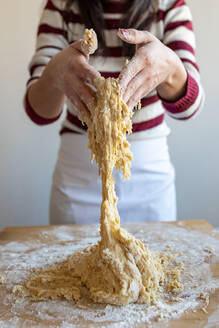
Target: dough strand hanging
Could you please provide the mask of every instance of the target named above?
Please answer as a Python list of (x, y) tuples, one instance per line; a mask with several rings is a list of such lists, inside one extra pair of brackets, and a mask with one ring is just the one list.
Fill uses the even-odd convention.
[[(79, 302), (85, 295), (94, 302), (122, 305), (134, 302), (153, 304), (161, 298), (163, 289), (168, 290), (172, 293), (176, 293), (181, 290), (180, 275), (180, 266), (171, 265), (172, 257), (167, 253), (161, 253), (151, 252), (144, 246), (142, 242), (120, 227), (120, 220), (117, 205), (117, 197), (115, 191), (113, 172), (114, 168), (122, 170), (124, 179), (128, 179), (132, 176), (130, 172), (132, 157), (131, 149), (126, 137), (127, 133), (131, 133), (132, 125), (131, 120), (133, 113), (123, 101), (120, 95), (120, 86), (115, 78), (99, 78), (96, 82), (96, 105), (93, 109), (90, 117), (86, 116), (80, 117), (88, 127), (88, 146), (91, 151), (91, 159), (97, 161), (102, 182), (102, 198), (100, 222), (100, 234), (101, 238), (98, 244), (69, 256), (66, 261), (57, 264), (52, 267), (38, 271), (28, 280), (20, 293), (38, 300), (48, 298), (54, 299), (63, 298)], [(92, 40), (91, 35), (95, 34), (86, 29), (85, 36), (86, 47)]]

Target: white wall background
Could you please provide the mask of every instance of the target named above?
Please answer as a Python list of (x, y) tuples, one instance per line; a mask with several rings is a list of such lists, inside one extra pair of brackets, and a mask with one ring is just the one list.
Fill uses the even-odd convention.
[[(17, 1), (0, 1), (0, 43), (1, 47), (0, 56), (0, 108), (1, 112), (0, 125), (0, 230), (3, 226), (16, 225), (41, 225), (48, 224), (48, 208), (51, 177), (58, 147), (59, 141), (58, 133), (60, 122), (52, 126), (38, 127), (31, 123), (24, 113), (22, 102), (26, 81), (28, 77), (27, 65), (33, 53), (36, 31), (42, 0), (21, 0)], [(219, 71), (217, 62), (219, 57), (218, 33), (219, 27), (218, 17), (219, 4), (218, 0), (211, 0), (210, 7), (208, 1), (188, 0), (193, 13), (198, 47), (197, 51), (202, 74), (202, 79), (206, 92), (206, 103), (203, 113), (197, 118), (190, 122), (178, 122), (169, 120), (172, 130), (172, 134), (169, 139), (172, 159), (176, 167), (177, 175), (177, 183), (179, 218), (184, 219), (207, 219), (213, 224), (219, 226), (219, 208), (218, 191), (219, 179), (218, 168), (219, 154), (218, 150), (219, 130), (219, 100), (218, 81)]]
[(202, 83), (204, 87), (206, 95), (206, 101), (204, 109), (200, 116), (193, 120), (186, 122), (180, 122), (169, 120), (172, 131), (169, 142), (172, 158), (176, 168), (177, 176), (176, 184), (178, 195), (178, 208), (179, 218), (186, 219), (206, 219), (216, 226), (219, 226), (219, 172), (218, 168), (219, 154), (219, 130), (218, 126), (219, 116), (219, 94), (218, 87), (219, 67), (218, 63), (219, 53), (219, 44), (218, 40), (219, 23), (217, 15), (219, 8), (219, 2), (216, 0), (207, 1), (193, 0), (187, 0), (193, 14), (195, 28), (197, 41), (197, 55), (201, 69)]

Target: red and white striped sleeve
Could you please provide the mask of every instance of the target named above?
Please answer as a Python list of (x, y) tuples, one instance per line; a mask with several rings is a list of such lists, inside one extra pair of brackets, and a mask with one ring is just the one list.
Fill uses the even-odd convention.
[(65, 22), (65, 13), (62, 0), (48, 0), (46, 4), (42, 13), (39, 25), (37, 34), (36, 47), (34, 55), (31, 60), (29, 67), (30, 78), (27, 82), (27, 89), (26, 94), (24, 100), (24, 104), (27, 115), (38, 125), (44, 125), (52, 123), (58, 119), (60, 115), (53, 119), (46, 119), (39, 116), (34, 110), (31, 106), (28, 99), (28, 90), (29, 86), (38, 80), (42, 74), (46, 66), (49, 62), (51, 58), (63, 49), (68, 46), (67, 35), (67, 30)]
[(176, 119), (183, 120), (189, 119), (196, 115), (200, 110), (204, 103), (204, 92), (200, 80), (200, 76), (199, 69), (195, 55), (196, 43), (193, 29), (192, 16), (188, 6), (184, 0), (160, 0), (160, 4), (161, 8), (160, 13), (161, 18), (164, 24), (164, 30), (163, 43), (174, 51), (179, 56), (185, 67), (188, 75), (186, 93), (182, 98), (175, 102), (170, 102), (162, 101), (163, 105), (170, 116)]

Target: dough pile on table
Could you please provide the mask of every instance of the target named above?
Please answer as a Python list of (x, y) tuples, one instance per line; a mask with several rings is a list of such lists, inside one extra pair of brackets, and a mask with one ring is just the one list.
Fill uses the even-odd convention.
[(180, 278), (180, 268), (170, 266), (172, 257), (166, 253), (160, 253), (150, 252), (140, 241), (120, 227), (120, 220), (117, 208), (117, 198), (114, 187), (113, 168), (122, 169), (124, 178), (129, 179), (131, 175), (130, 171), (132, 156), (129, 143), (126, 138), (126, 134), (131, 132), (132, 126), (131, 122), (132, 112), (122, 100), (120, 96), (120, 90), (117, 80), (112, 78), (100, 78), (96, 84), (96, 105), (91, 114), (91, 118), (82, 116), (88, 127), (88, 145), (91, 151), (91, 158), (96, 160), (102, 181), (102, 198), (100, 224), (100, 233), (101, 239), (98, 244), (69, 256), (67, 260), (52, 267), (39, 271), (25, 283), (24, 294), (35, 299), (41, 299), (50, 298), (54, 299), (61, 298), (78, 301), (86, 295), (95, 302), (107, 303), (121, 305), (133, 302), (152, 304), (159, 300), (164, 289), (172, 292), (176, 292), (181, 289)]

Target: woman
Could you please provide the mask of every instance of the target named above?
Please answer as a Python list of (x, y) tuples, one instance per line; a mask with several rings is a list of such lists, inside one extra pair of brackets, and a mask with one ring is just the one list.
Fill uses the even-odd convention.
[[(129, 138), (134, 158), (132, 166), (132, 178), (124, 183), (119, 172), (115, 172), (116, 191), (119, 198), (118, 207), (122, 221), (159, 221), (176, 219), (174, 172), (169, 156), (167, 142), (169, 129), (164, 119), (165, 112), (175, 119), (188, 120), (197, 113), (203, 104), (203, 92), (200, 82), (199, 71), (195, 56), (195, 41), (190, 10), (184, 0), (128, 0), (124, 1), (90, 0), (48, 0), (43, 12), (38, 31), (36, 51), (30, 65), (31, 77), (27, 83), (26, 104), (26, 112), (34, 122), (41, 125), (53, 123), (60, 117), (65, 102), (67, 102), (67, 115), (60, 132), (61, 142), (58, 158), (53, 177), (50, 205), (50, 220), (51, 224), (72, 223), (93, 223), (99, 221), (99, 208), (101, 200), (101, 186), (96, 165), (90, 163), (90, 154), (87, 148), (86, 126), (83, 126), (77, 116), (78, 111), (89, 111), (95, 100), (93, 90), (89, 87), (100, 74), (106, 77), (118, 77), (124, 101), (135, 111), (133, 118), (133, 133)], [(81, 52), (81, 40), (85, 27), (93, 28), (98, 35), (99, 51), (89, 58)], [(142, 110), (136, 110), (134, 106), (141, 100)], [(125, 65), (126, 58), (130, 58), (129, 64)]]

